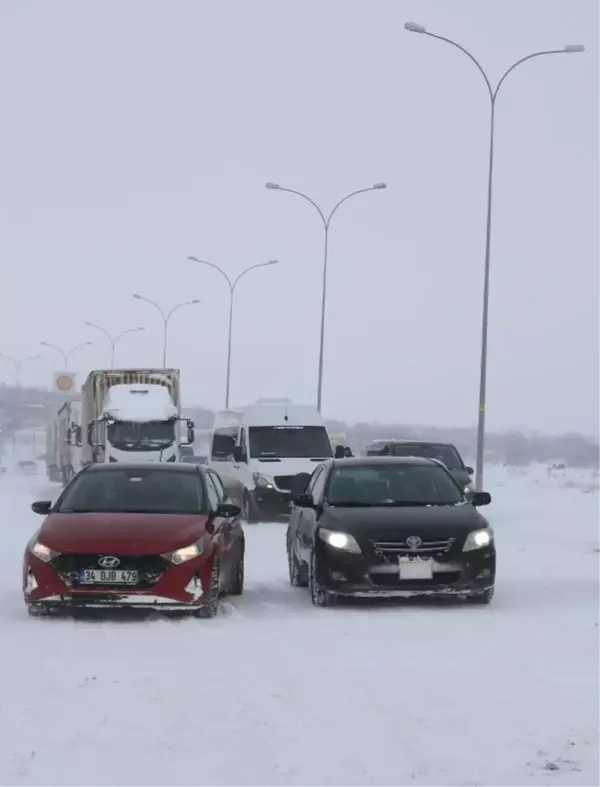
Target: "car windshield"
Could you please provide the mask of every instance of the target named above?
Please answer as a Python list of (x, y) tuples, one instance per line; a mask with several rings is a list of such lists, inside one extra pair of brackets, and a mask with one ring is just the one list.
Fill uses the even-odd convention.
[(462, 470), (464, 466), (458, 451), (451, 445), (441, 445), (422, 443), (417, 442), (415, 443), (409, 443), (397, 444), (393, 446), (393, 455), (403, 457), (408, 457), (412, 456), (419, 457), (436, 459), (442, 462), (450, 470)]
[(203, 491), (199, 473), (173, 471), (165, 467), (155, 466), (141, 469), (112, 468), (100, 471), (89, 471), (82, 474), (68, 487), (59, 503), (58, 512), (65, 513), (117, 512), (130, 513), (187, 514), (197, 514), (203, 511)]
[(351, 466), (334, 468), (329, 484), (327, 499), (330, 505), (363, 507), (378, 506), (405, 506), (456, 505), (465, 501), (459, 487), (443, 468), (433, 465), (421, 465), (383, 464), (378, 466)]
[(255, 458), (327, 458), (332, 456), (331, 444), (325, 427), (321, 426), (258, 426), (249, 428), (249, 439), (250, 457)]
[(120, 421), (109, 424), (107, 436), (113, 447), (122, 451), (150, 451), (164, 449), (172, 445), (175, 439), (175, 425), (174, 421), (137, 423), (133, 422)]

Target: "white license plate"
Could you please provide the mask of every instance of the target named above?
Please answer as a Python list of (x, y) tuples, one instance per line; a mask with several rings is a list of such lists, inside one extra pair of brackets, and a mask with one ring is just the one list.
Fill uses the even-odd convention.
[(138, 572), (130, 570), (102, 569), (85, 569), (80, 572), (80, 584), (93, 585), (134, 585), (138, 583)]
[(431, 560), (412, 559), (404, 557), (399, 557), (399, 575), (401, 580), (430, 580), (433, 576), (433, 566)]

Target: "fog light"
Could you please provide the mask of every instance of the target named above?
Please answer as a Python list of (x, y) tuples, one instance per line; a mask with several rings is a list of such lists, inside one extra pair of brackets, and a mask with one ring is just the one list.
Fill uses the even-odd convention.
[(491, 578), (492, 574), (490, 569), (486, 568), (477, 575), (479, 579), (480, 578), (483, 579), (487, 579)]
[(331, 576), (334, 581), (346, 581), (346, 577), (342, 572), (338, 571), (331, 571)]
[(26, 593), (30, 594), (37, 589), (39, 585), (31, 569), (28, 569), (26, 583)]
[(201, 595), (202, 597), (203, 589), (202, 584), (200, 578), (195, 574), (185, 588), (185, 591), (194, 597), (194, 600), (197, 600)]

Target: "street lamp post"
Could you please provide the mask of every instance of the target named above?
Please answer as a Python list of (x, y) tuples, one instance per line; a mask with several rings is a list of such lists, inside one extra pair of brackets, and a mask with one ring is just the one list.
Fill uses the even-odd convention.
[(100, 331), (108, 338), (111, 345), (111, 369), (114, 369), (115, 355), (115, 349), (117, 344), (121, 338), (128, 334), (136, 332), (144, 331), (145, 327), (140, 327), (127, 329), (114, 336), (103, 327), (91, 322), (85, 322), (86, 325)]
[(563, 49), (537, 51), (521, 58), (506, 69), (494, 88), (484, 69), (477, 59), (464, 47), (451, 39), (427, 31), (424, 26), (414, 22), (407, 22), (404, 26), (407, 31), (427, 36), (449, 44), (458, 49), (468, 57), (477, 68), (484, 79), (490, 100), (490, 125), (486, 230), (482, 322), (480, 375), (476, 462), (476, 489), (481, 492), (483, 483), (486, 403), (488, 326), (490, 265), (494, 153), (495, 109), (497, 96), (501, 87), (509, 74), (522, 64), (532, 59), (547, 55), (579, 53), (584, 51), (584, 46), (579, 44), (567, 45)]
[(42, 341), (40, 344), (45, 347), (56, 350), (60, 354), (62, 355), (64, 364), (64, 369), (68, 371), (69, 360), (72, 354), (79, 349), (84, 347), (89, 346), (93, 343), (91, 342), (86, 342), (80, 343), (72, 347), (67, 351), (66, 351), (57, 345), (47, 342)]
[(157, 309), (161, 316), (164, 324), (163, 341), (163, 355), (162, 360), (163, 368), (166, 368), (167, 352), (168, 324), (173, 314), (178, 310), (184, 307), (199, 304), (201, 301), (196, 299), (191, 301), (183, 302), (172, 307), (170, 311), (166, 313), (157, 303), (150, 299), (135, 293), (132, 297), (150, 304)]
[(319, 205), (308, 195), (300, 191), (280, 186), (276, 183), (269, 182), (265, 184), (267, 189), (276, 190), (293, 194), (302, 198), (311, 204), (320, 216), (324, 230), (324, 241), (323, 264), (321, 317), (318, 375), (317, 408), (321, 412), (323, 371), (325, 324), (327, 285), (327, 274), (329, 231), (332, 218), (343, 203), (358, 195), (387, 188), (385, 183), (379, 182), (370, 187), (354, 191), (339, 200), (327, 217)]
[(15, 371), (15, 386), (17, 389), (20, 388), (20, 372), (23, 365), (31, 361), (40, 359), (40, 354), (26, 357), (22, 359), (17, 359), (11, 356), (1, 353), (0, 354), (0, 358), (6, 360), (10, 362), (14, 365)]
[(242, 277), (251, 271), (260, 268), (278, 264), (278, 260), (272, 260), (250, 266), (244, 270), (233, 280), (229, 276), (221, 267), (211, 262), (205, 261), (192, 256), (188, 256), (188, 260), (212, 267), (220, 273), (225, 279), (228, 285), (230, 293), (229, 314), (228, 341), (227, 359), (226, 380), (225, 407), (229, 408), (230, 392), (230, 381), (231, 363), (232, 341), (233, 308), (235, 288)]

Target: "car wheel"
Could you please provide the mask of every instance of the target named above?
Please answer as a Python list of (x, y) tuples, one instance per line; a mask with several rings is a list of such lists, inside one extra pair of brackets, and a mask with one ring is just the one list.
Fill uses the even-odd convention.
[(289, 580), (292, 587), (306, 587), (308, 584), (308, 579), (306, 575), (306, 571), (299, 562), (295, 554), (292, 553), (291, 545), (288, 540), (287, 552), (288, 562)]
[(490, 604), (493, 598), (494, 594), (494, 586), (486, 590), (482, 593), (477, 594), (473, 595), (467, 597), (467, 602), (473, 604)]
[(238, 563), (235, 579), (232, 587), (230, 591), (231, 595), (239, 596), (243, 594), (244, 582), (244, 553), (242, 550), (242, 554)]
[(255, 523), (259, 521), (255, 507), (252, 501), (249, 493), (246, 490), (243, 497), (242, 508), (243, 517), (246, 523)]
[(201, 608), (197, 610), (196, 615), (201, 618), (211, 618), (216, 616), (218, 612), (219, 597), (220, 589), (220, 566), (217, 556), (213, 560), (213, 566), (211, 574), (211, 582), (208, 599)]
[(318, 563), (315, 551), (313, 549), (309, 570), (308, 584), (310, 596), (313, 605), (321, 607), (326, 607), (334, 605), (337, 601), (337, 596), (333, 593), (322, 587), (318, 580)]

